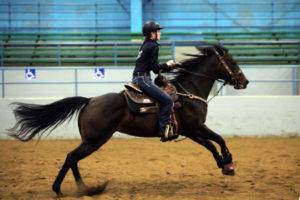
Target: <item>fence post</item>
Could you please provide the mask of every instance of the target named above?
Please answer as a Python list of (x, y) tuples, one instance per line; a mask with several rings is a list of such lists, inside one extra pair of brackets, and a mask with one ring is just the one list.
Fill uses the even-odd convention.
[(8, 17), (9, 19), (8, 18), (9, 22), (9, 32), (11, 32), (11, 1), (9, 1), (8, 8)]
[(215, 33), (217, 30), (218, 14), (218, 12), (217, 8), (218, 4), (216, 3), (214, 3), (214, 12), (215, 16), (214, 21), (215, 21), (214, 26), (215, 31), (214, 29)]
[(75, 71), (74, 77), (75, 75), (75, 96), (78, 96), (78, 70), (76, 67), (75, 69), (74, 73)]
[(296, 67), (292, 67), (292, 85), (293, 85), (292, 89), (293, 95), (296, 95), (297, 91), (296, 90), (296, 83), (297, 85), (296, 78)]
[[(295, 67), (295, 80), (296, 78), (295, 83), (295, 95), (298, 95), (299, 94), (298, 89), (299, 84), (300, 82), (298, 81), (300, 77), (298, 76), (300, 76), (299, 71), (299, 67)], [(298, 50), (298, 65), (300, 65), (300, 45), (299, 43)]]
[(175, 60), (175, 48), (176, 46), (175, 41), (172, 41), (171, 46), (172, 46), (171, 51), (172, 56), (172, 60)]
[(98, 30), (98, 3), (95, 3), (94, 7), (95, 5), (95, 34)]
[(58, 65), (61, 66), (61, 47), (60, 49), (61, 45), (59, 43), (57, 46), (58, 50), (57, 54), (58, 58)]
[(274, 28), (274, 1), (272, 1), (271, 4), (271, 29), (273, 32)]
[(41, 12), (40, 5), (40, 1), (38, 1), (38, 24), (39, 32), (40, 34), (41, 24)]
[(5, 74), (4, 68), (5, 67), (1, 67), (2, 75), (2, 98), (5, 98), (5, 84), (4, 77), (5, 79), (4, 72)]
[(118, 64), (117, 60), (118, 56), (117, 43), (114, 43), (114, 65), (117, 66)]
[(1, 83), (2, 93), (2, 98), (5, 98), (5, 92), (4, 77), (4, 46), (2, 43), (1, 48), (1, 70), (2, 74), (1, 79), (2, 79), (1, 81), (2, 85)]
[(5, 45), (1, 44), (1, 68), (5, 67), (4, 66), (4, 46)]

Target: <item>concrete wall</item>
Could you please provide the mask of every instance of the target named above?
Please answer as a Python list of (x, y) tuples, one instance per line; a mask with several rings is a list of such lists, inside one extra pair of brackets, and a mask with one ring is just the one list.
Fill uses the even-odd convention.
[[(281, 136), (300, 136), (300, 110), (298, 109), (300, 106), (300, 96), (282, 96), (248, 97), (217, 97), (209, 103), (209, 110), (206, 124), (213, 130), (223, 136), (228, 137), (240, 136), (243, 137), (248, 137)], [(4, 99), (0, 100), (0, 108), (1, 112), (0, 119), (0, 138), (5, 139), (10, 138), (5, 134), (6, 130), (14, 125), (15, 121), (12, 111), (12, 106), (8, 105), (15, 101), (19, 101), (27, 103), (44, 104), (50, 103), (59, 100), (59, 98), (46, 98), (40, 99), (37, 98), (33, 99)], [(68, 126), (65, 124), (59, 127), (46, 138), (62, 139), (67, 138), (80, 138), (77, 126), (77, 119), (73, 118)], [(115, 137), (126, 137), (128, 136), (116, 132)]]
[(209, 105), (207, 122), (206, 124), (214, 130), (224, 136), (300, 136), (300, 109), (298, 109), (300, 105), (300, 96), (242, 96), (238, 97), (230, 96), (225, 96), (221, 97), (218, 97), (211, 101)]
[[(260, 91), (278, 87), (277, 83), (267, 88), (261, 86), (260, 83), (250, 83), (246, 90), (232, 90), (230, 86), (226, 86), (224, 93), (232, 96), (227, 96), (217, 97), (209, 103), (209, 107), (207, 121), (207, 125), (212, 129), (224, 136), (295, 136), (300, 136), (300, 109), (300, 96), (289, 96), (284, 93), (278, 93), (283, 96), (256, 96), (263, 95)], [(104, 67), (104, 77), (100, 79), (95, 78), (94, 68), (46, 68), (36, 68), (36, 79), (32, 80), (25, 79), (25, 68), (7, 68), (4, 70), (5, 94), (5, 98), (0, 99), (0, 138), (8, 138), (5, 134), (5, 130), (13, 126), (15, 121), (12, 111), (12, 107), (8, 105), (14, 101), (38, 104), (47, 104), (58, 100), (62, 98), (76, 95), (80, 96), (91, 97), (96, 96), (110, 92), (118, 92), (124, 89), (123, 84), (131, 79), (133, 67)], [(58, 127), (48, 138), (79, 138), (76, 120), (71, 120), (71, 124)], [(290, 91), (291, 85), (287, 85), (283, 91)], [(115, 134), (120, 137), (125, 135)], [(272, 95), (277, 94), (274, 91)], [(244, 96), (235, 96), (237, 95), (246, 95)], [(281, 70), (277, 71), (282, 74)], [(274, 69), (269, 70), (274, 71)]]
[[(24, 98), (57, 97), (80, 96), (84, 96), (91, 97), (106, 93), (113, 91), (118, 92), (124, 89), (123, 84), (130, 81), (132, 77), (133, 67), (104, 67), (99, 66), (95, 67), (24, 67), (16, 67), (18, 68), (7, 67), (0, 71), (0, 84), (2, 81), (2, 74), (3, 72), (4, 86), (0, 87), (0, 96), (7, 98)], [(293, 66), (266, 66), (262, 66), (241, 66), (250, 83), (246, 90), (236, 90), (228, 85), (224, 87), (221, 94), (233, 96), (250, 95), (293, 95), (293, 89), (296, 88), (296, 94), (299, 94), (300, 83), (293, 85), (294, 83), (290, 81), (293, 77)], [(27, 68), (35, 69), (36, 75), (35, 79), (29, 80), (25, 78), (25, 72)], [(104, 70), (104, 78), (96, 78), (94, 70), (99, 68)], [(216, 93), (217, 87), (213, 87), (212, 94)], [(275, 80), (281, 80), (276, 82)]]
[[(79, 96), (91, 97), (110, 92), (118, 92), (124, 89), (124, 83), (130, 81), (132, 77), (133, 67), (103, 67), (99, 66), (94, 68), (90, 67), (80, 67), (76, 68), (70, 67), (31, 67), (5, 68), (4, 73), (4, 79), (5, 85), (3, 88), (5, 92), (1, 94), (6, 98), (37, 98)], [(36, 77), (37, 78), (29, 80), (25, 78), (26, 69), (31, 69), (35, 69)], [(104, 75), (101, 79), (95, 76), (95, 69), (98, 68), (103, 69)]]

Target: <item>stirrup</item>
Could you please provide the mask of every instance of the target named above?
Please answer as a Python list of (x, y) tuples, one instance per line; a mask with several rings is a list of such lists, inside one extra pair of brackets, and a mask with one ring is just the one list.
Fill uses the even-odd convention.
[(170, 128), (170, 125), (167, 125), (165, 129), (164, 135), (161, 137), (161, 141), (163, 142), (170, 141), (179, 137), (178, 136), (177, 134), (174, 134), (172, 125)]

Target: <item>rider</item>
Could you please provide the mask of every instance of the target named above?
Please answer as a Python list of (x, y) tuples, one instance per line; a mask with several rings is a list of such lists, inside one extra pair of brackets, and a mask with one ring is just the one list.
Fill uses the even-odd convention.
[(136, 61), (136, 65), (133, 74), (133, 83), (139, 86), (141, 90), (151, 97), (159, 101), (160, 105), (160, 111), (158, 119), (158, 134), (161, 138), (161, 141), (165, 141), (172, 140), (178, 137), (178, 135), (171, 132), (168, 123), (170, 119), (171, 109), (173, 105), (173, 101), (171, 97), (160, 88), (152, 82), (150, 75), (151, 69), (154, 73), (158, 74), (161, 69), (163, 73), (172, 70), (176, 63), (172, 60), (162, 64), (158, 64), (158, 58), (159, 46), (157, 41), (160, 40), (161, 34), (160, 30), (162, 29), (158, 23), (151, 21), (144, 24), (143, 29), (144, 41), (140, 48), (140, 50)]

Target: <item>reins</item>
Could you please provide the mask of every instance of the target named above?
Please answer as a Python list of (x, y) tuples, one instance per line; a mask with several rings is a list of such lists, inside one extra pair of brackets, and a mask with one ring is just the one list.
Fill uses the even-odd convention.
[(223, 88), (226, 84), (226, 82), (223, 82), (223, 83), (219, 89), (216, 93), (217, 94), (212, 95), (214, 96), (210, 98), (207, 102), (208, 103), (214, 98), (217, 96), (218, 96), (218, 95)]

